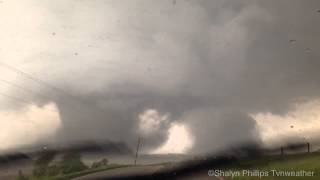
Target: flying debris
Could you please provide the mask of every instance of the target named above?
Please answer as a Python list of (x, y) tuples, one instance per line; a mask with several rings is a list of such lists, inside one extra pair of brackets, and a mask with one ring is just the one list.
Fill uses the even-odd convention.
[(310, 53), (311, 51), (311, 49), (310, 48), (306, 48), (305, 51), (306, 53)]
[(292, 39), (288, 41), (292, 44), (294, 44), (298, 41), (294, 39)]
[(176, 0), (174, 0), (172, 1), (173, 5), (176, 5)]

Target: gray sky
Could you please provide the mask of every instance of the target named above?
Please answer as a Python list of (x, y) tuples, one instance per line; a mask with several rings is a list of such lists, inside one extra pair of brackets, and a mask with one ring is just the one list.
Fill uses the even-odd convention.
[[(211, 0), (195, 1), (188, 0), (164, 1), (131, 0), (123, 1), (110, 0), (104, 1), (88, 0), (70, 1), (5, 1), (0, 2), (0, 58), (2, 62), (13, 66), (64, 91), (60, 92), (39, 84), (3, 66), (0, 67), (1, 78), (19, 85), (33, 92), (27, 92), (6, 83), (1, 83), (1, 92), (28, 101), (22, 104), (15, 102), (6, 97), (0, 97), (3, 118), (16, 120), (2, 122), (20, 128), (29, 127), (22, 123), (28, 121), (24, 118), (29, 111), (37, 114), (46, 107), (55, 109), (57, 115), (42, 120), (49, 124), (55, 122), (57, 129), (48, 135), (34, 133), (39, 127), (24, 133), (35, 136), (33, 143), (38, 141), (53, 142), (85, 140), (103, 140), (124, 141), (130, 146), (134, 145), (139, 135), (144, 136), (145, 150), (151, 150), (166, 142), (170, 133), (169, 129), (176, 123), (185, 126), (193, 140), (189, 152), (203, 152), (214, 151), (236, 143), (251, 141), (261, 143), (261, 127), (257, 128), (257, 117), (276, 123), (280, 121), (285, 122), (289, 119), (267, 118), (262, 115), (268, 113), (281, 116), (300, 109), (293, 105), (316, 101), (320, 94), (319, 72), (320, 32), (320, 15), (317, 11), (320, 7), (320, 2), (316, 0), (252, 1)], [(12, 137), (16, 132), (6, 130), (1, 137)], [(154, 128), (151, 133), (142, 129)], [(40, 105), (39, 109), (30, 104)], [(12, 143), (13, 148), (19, 139)]]

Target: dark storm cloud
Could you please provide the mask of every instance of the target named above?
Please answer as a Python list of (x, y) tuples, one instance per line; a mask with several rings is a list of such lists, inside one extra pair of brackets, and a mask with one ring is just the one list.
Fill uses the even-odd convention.
[[(34, 5), (46, 9), (44, 31), (52, 30), (55, 34), (49, 42), (49, 48), (42, 53), (31, 54), (34, 61), (45, 58), (47, 60), (38, 64), (41, 68), (34, 70), (50, 81), (84, 101), (80, 103), (60, 95), (52, 99), (58, 106), (63, 124), (57, 139), (71, 140), (92, 139), (109, 139), (117, 141), (123, 141), (133, 146), (139, 134), (137, 127), (139, 114), (148, 109), (155, 109), (164, 114), (168, 113), (172, 121), (178, 120), (187, 123), (196, 139), (194, 152), (206, 152), (220, 149), (233, 143), (249, 141), (260, 142), (255, 127), (255, 122), (248, 114), (260, 112), (286, 112), (291, 103), (301, 98), (317, 98), (319, 94), (319, 76), (320, 29), (319, 22), (320, 16), (315, 7), (320, 6), (319, 1), (197, 1), (177, 0), (175, 4), (170, 1), (70, 1), (65, 3), (39, 2)], [(158, 140), (153, 139), (158, 145), (166, 139), (168, 129), (164, 129)]]
[(193, 149), (195, 152), (199, 152), (203, 153), (210, 152), (210, 150), (223, 150), (232, 147), (240, 146), (249, 142), (252, 143), (256, 143), (260, 141), (259, 139), (258, 132), (254, 131), (255, 126), (255, 122), (253, 119), (243, 112), (237, 112), (237, 110), (225, 109), (219, 109), (216, 107), (201, 108), (192, 110), (187, 113), (185, 117), (185, 121), (192, 127), (192, 131), (195, 135), (195, 141)]

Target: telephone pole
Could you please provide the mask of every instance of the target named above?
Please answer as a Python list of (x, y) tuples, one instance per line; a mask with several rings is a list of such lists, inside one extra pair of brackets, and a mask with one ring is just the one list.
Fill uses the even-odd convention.
[(134, 164), (135, 166), (137, 162), (138, 154), (139, 150), (141, 141), (141, 137), (139, 135), (138, 140), (138, 142), (135, 156)]

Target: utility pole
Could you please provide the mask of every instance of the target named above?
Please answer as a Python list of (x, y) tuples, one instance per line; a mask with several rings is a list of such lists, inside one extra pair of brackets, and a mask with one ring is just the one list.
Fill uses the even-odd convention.
[(137, 162), (138, 154), (139, 150), (141, 141), (141, 137), (139, 135), (138, 140), (138, 142), (135, 156), (134, 164), (135, 166)]

